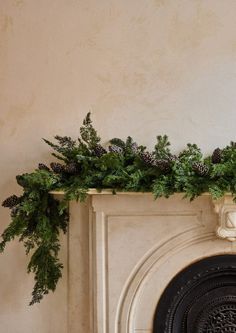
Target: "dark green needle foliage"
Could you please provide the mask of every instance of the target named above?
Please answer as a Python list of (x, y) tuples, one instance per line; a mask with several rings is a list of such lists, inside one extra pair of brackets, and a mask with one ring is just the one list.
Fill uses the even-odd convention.
[[(80, 128), (80, 137), (76, 140), (66, 136), (55, 136), (55, 142), (43, 139), (53, 150), (52, 155), (57, 158), (60, 162), (53, 162), (48, 166), (40, 162), (34, 172), (16, 176), (17, 183), (23, 188), (21, 196), (12, 195), (1, 204), (11, 210), (11, 222), (2, 234), (2, 240), (0, 244), (0, 251), (3, 252), (7, 243), (17, 238), (22, 242), (29, 257), (28, 272), (34, 273), (35, 283), (30, 304), (38, 302), (50, 291), (54, 291), (58, 282), (62, 275), (63, 266), (59, 258), (60, 244), (59, 237), (61, 232), (66, 233), (69, 219), (68, 212), (68, 201), (73, 200), (85, 201), (89, 188), (95, 188), (99, 191), (108, 188), (114, 193), (121, 191), (152, 192), (155, 198), (162, 197), (168, 197), (173, 194), (182, 192), (191, 200), (205, 192), (210, 192), (213, 198), (218, 199), (229, 191), (236, 199), (236, 143), (232, 142), (226, 147), (221, 149), (217, 147), (210, 156), (203, 157), (201, 150), (194, 144), (187, 144), (186, 148), (177, 155), (172, 153), (168, 136), (157, 136), (157, 142), (153, 151), (149, 151), (143, 146), (136, 143), (130, 135), (127, 139), (113, 138), (106, 147), (101, 145), (101, 140), (92, 124), (89, 112)], [(50, 192), (62, 189), (65, 193), (63, 199), (59, 202)]]

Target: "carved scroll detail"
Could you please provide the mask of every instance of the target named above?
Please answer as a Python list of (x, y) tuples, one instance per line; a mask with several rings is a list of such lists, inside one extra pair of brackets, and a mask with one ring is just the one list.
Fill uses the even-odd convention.
[(220, 238), (226, 239), (230, 241), (236, 241), (236, 205), (233, 201), (232, 196), (225, 196), (225, 197), (219, 200), (215, 201), (213, 201), (215, 209), (215, 211), (219, 216), (219, 224), (217, 227), (216, 231), (216, 235)]

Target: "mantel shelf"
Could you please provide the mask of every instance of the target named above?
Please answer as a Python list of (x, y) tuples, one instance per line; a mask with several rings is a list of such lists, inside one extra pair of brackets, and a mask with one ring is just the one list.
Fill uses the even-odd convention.
[[(87, 191), (88, 195), (109, 195), (113, 194), (113, 190), (111, 189), (106, 189), (99, 191), (95, 188), (92, 188)], [(152, 195), (152, 192), (140, 192), (122, 191), (118, 191), (114, 194), (117, 195)], [(59, 190), (57, 191), (52, 191), (49, 193), (56, 195), (64, 195), (65, 193), (65, 191)], [(208, 192), (205, 192), (200, 195), (206, 196), (210, 196), (212, 195)], [(179, 194), (184, 196), (186, 194), (183, 192), (179, 192), (174, 194)], [(230, 193), (226, 193), (225, 196), (229, 196), (232, 197), (232, 194)]]
[[(232, 241), (236, 241), (236, 205), (234, 201), (233, 202), (233, 197), (231, 193), (226, 193), (223, 197), (217, 200), (211, 199), (214, 207), (214, 211), (218, 214), (219, 224), (216, 230), (216, 234), (219, 238), (223, 238)], [(106, 195), (113, 195), (113, 189), (107, 189), (100, 191), (94, 188), (90, 188), (87, 194), (91, 196)], [(114, 195), (119, 195), (138, 196), (147, 195), (149, 196), (154, 195), (150, 192), (131, 192), (119, 191)], [(50, 193), (54, 195), (59, 195), (63, 196), (65, 192), (63, 191), (51, 191)], [(211, 196), (210, 192), (205, 192), (200, 196)], [(183, 197), (185, 193), (181, 192), (175, 194)]]

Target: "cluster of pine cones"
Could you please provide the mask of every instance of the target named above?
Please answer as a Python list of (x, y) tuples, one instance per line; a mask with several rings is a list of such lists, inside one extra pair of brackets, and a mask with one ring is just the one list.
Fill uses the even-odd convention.
[(178, 160), (177, 156), (173, 155), (166, 156), (168, 157), (166, 158), (160, 159), (156, 159), (154, 153), (146, 152), (142, 152), (140, 155), (141, 158), (144, 163), (149, 166), (154, 166), (159, 168), (159, 170), (165, 173), (169, 172), (171, 169), (172, 163)]
[[(201, 176), (206, 176), (209, 172), (210, 170), (208, 166), (203, 163), (199, 162), (195, 162), (194, 164), (193, 162), (192, 168), (195, 173)], [(222, 159), (222, 152), (220, 148), (216, 148), (213, 152), (213, 153), (211, 157), (211, 161), (213, 164), (217, 164), (221, 163)]]
[[(49, 169), (49, 167), (42, 163), (38, 164), (38, 169), (41, 170), (50, 171), (50, 168), (51, 168), (52, 171), (57, 174), (63, 174), (75, 175), (79, 174), (80, 170), (79, 164), (75, 162), (72, 162), (65, 165), (62, 164), (57, 162), (52, 162)], [(93, 147), (92, 151), (95, 156), (100, 157), (107, 153), (107, 151), (102, 145), (98, 144), (97, 145)], [(110, 152), (118, 154), (122, 154), (124, 150), (120, 147), (115, 145), (112, 145), (108, 147), (109, 151)]]
[[(177, 161), (178, 157), (174, 155), (170, 155), (165, 159), (156, 159), (154, 153), (146, 152), (141, 152), (140, 156), (144, 163), (149, 166), (155, 166), (159, 168), (162, 172), (167, 173), (171, 170), (172, 163)], [(201, 176), (206, 176), (209, 172), (209, 167), (205, 164), (201, 162), (195, 162), (192, 164), (192, 168), (195, 173)], [(216, 148), (213, 152), (211, 159), (212, 163), (215, 164), (221, 163), (222, 159), (222, 152), (220, 148)]]
[[(79, 173), (79, 166), (76, 162), (72, 162), (66, 165), (62, 165), (61, 163), (53, 162), (50, 165), (51, 169), (54, 173), (59, 174), (66, 173), (71, 175), (75, 175)], [(41, 170), (50, 171), (50, 170), (45, 164), (41, 163), (38, 165), (38, 169)]]
[[(171, 169), (172, 162), (176, 161), (177, 157), (174, 155), (167, 156), (169, 157), (165, 159), (155, 159), (155, 155), (149, 152), (140, 152), (138, 146), (136, 142), (133, 142), (130, 147), (133, 154), (138, 155), (145, 164), (149, 166), (154, 166), (158, 167), (161, 171), (166, 173), (170, 171)], [(94, 154), (98, 157), (100, 157), (107, 153), (107, 151), (99, 144), (95, 146), (93, 150)], [(121, 147), (113, 144), (108, 147), (108, 151), (114, 153), (119, 154), (123, 154), (125, 150)]]
[[(174, 155), (170, 155), (163, 159), (156, 159), (154, 153), (147, 152), (140, 152), (138, 149), (138, 145), (134, 142), (131, 147), (134, 154), (138, 154), (142, 161), (148, 166), (155, 166), (159, 168), (162, 172), (166, 173), (170, 171), (173, 163), (178, 160), (178, 157)], [(50, 165), (52, 171), (57, 174), (63, 174), (75, 175), (79, 174), (80, 169), (78, 163), (74, 162), (69, 163), (65, 165), (57, 162), (52, 162)], [(201, 162), (195, 162), (192, 164), (192, 168), (195, 173), (201, 176), (206, 176), (209, 172), (209, 167)], [(216, 148), (213, 153), (211, 159), (213, 164), (221, 163), (222, 159), (222, 153), (220, 148)], [(95, 156), (100, 157), (107, 153), (107, 151), (102, 145), (98, 144), (92, 149)], [(111, 145), (108, 147), (108, 151), (113, 153), (120, 154), (124, 154), (124, 149), (116, 145)], [(39, 170), (43, 170), (50, 171), (49, 167), (42, 163), (39, 163), (38, 168)]]
[[(108, 152), (102, 145), (98, 144), (92, 150), (95, 155), (95, 156), (100, 157), (109, 152), (117, 154), (123, 154), (125, 150), (124, 151), (125, 147), (121, 148), (123, 147), (113, 144), (108, 147)], [(139, 153), (138, 152), (138, 146), (136, 142), (133, 142), (131, 145), (131, 151), (135, 154)]]

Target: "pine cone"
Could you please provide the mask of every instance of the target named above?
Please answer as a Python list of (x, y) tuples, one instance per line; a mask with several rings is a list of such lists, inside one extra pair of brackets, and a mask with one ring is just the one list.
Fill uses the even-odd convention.
[(170, 171), (171, 169), (171, 162), (167, 160), (163, 159), (158, 159), (160, 160), (156, 160), (155, 163), (155, 164), (161, 171), (166, 173)]
[(65, 170), (65, 168), (62, 164), (53, 162), (50, 164), (50, 166), (54, 173), (59, 174), (63, 173)]
[(24, 179), (24, 176), (22, 175), (17, 175), (16, 178), (17, 184), (20, 186), (25, 187), (26, 183)]
[(118, 154), (122, 154), (123, 153), (123, 149), (121, 147), (114, 145), (108, 147), (109, 151), (110, 152)]
[(140, 155), (141, 158), (145, 164), (151, 166), (155, 165), (155, 160), (153, 154), (152, 154), (149, 152), (142, 152)]
[(13, 195), (9, 197), (2, 202), (2, 206), (5, 207), (12, 208), (16, 206), (16, 205), (20, 203), (20, 198), (15, 195)]
[(221, 162), (222, 154), (221, 150), (220, 148), (216, 148), (213, 152), (211, 159), (213, 164), (217, 164)]
[(209, 167), (206, 165), (200, 162), (195, 162), (194, 164), (193, 162), (192, 168), (195, 172), (197, 174), (201, 176), (204, 176), (208, 174), (209, 172)]
[(170, 155), (167, 157), (167, 161), (172, 162), (176, 162), (178, 159), (179, 158), (175, 155)]
[(100, 157), (107, 153), (106, 149), (104, 148), (99, 144), (97, 144), (93, 149), (94, 154), (98, 157)]
[(73, 162), (72, 162), (68, 164), (64, 167), (64, 171), (69, 174), (74, 175), (78, 174), (79, 172), (79, 165), (77, 163)]
[(38, 169), (41, 170), (50, 171), (50, 170), (45, 164), (41, 163), (38, 164)]

